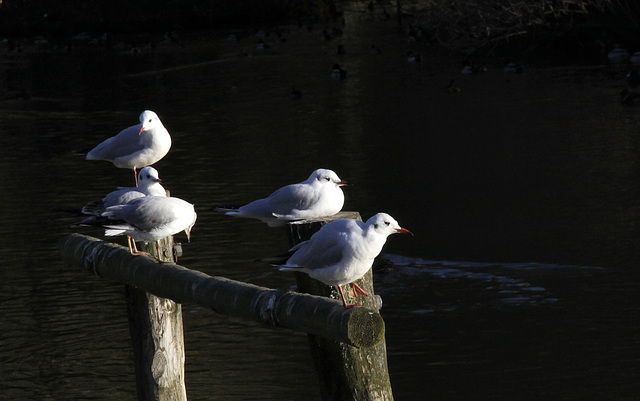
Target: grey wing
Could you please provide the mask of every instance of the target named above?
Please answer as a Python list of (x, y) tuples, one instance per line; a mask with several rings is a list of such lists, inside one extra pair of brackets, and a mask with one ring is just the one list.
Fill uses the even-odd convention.
[(312, 187), (305, 184), (293, 184), (281, 188), (273, 193), (267, 198), (272, 208), (272, 212), (279, 215), (288, 215), (294, 210), (304, 210), (314, 203), (317, 197)]
[(148, 230), (171, 222), (178, 217), (175, 207), (175, 203), (173, 198), (148, 196), (135, 199), (126, 204), (124, 210), (126, 210), (122, 219), (126, 221), (130, 224), (142, 230)]
[(346, 233), (342, 232), (334, 235), (329, 235), (318, 237), (298, 245), (306, 244), (305, 246), (301, 246), (287, 262), (284, 266), (295, 266), (304, 267), (310, 269), (317, 269), (333, 265), (343, 260), (345, 247)]
[(98, 145), (87, 154), (87, 159), (112, 160), (116, 158), (132, 154), (143, 149), (144, 147), (141, 136), (139, 135), (140, 125), (136, 125), (127, 128), (123, 130), (115, 136), (107, 139)]
[(145, 196), (145, 194), (138, 190), (134, 188), (126, 188), (114, 191), (106, 195), (102, 200), (104, 203), (104, 207), (109, 207), (111, 206), (125, 204), (134, 199)]

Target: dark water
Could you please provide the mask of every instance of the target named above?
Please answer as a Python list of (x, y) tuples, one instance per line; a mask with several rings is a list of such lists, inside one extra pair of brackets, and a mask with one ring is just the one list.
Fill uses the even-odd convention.
[[(606, 66), (525, 67), (524, 74), (507, 76), (491, 61), (486, 72), (475, 76), (461, 76), (457, 58), (437, 55), (424, 42), (410, 43), (395, 33), (395, 27), (354, 11), (346, 15), (343, 56), (334, 55), (338, 41), (322, 42), (320, 29), (310, 33), (291, 28), (285, 44), (266, 37), (271, 47), (262, 53), (255, 49), (256, 37), (229, 42), (222, 33), (183, 37), (182, 46), (163, 42), (134, 56), (118, 37), (111, 49), (79, 45), (67, 53), (53, 42), (38, 49), (27, 43), (21, 55), (2, 50), (0, 159), (2, 267), (0, 271), (0, 382), (5, 399), (134, 399), (135, 385), (122, 287), (61, 264), (55, 244), (75, 220), (57, 209), (77, 208), (120, 185), (131, 185), (131, 173), (100, 162), (88, 162), (76, 154), (133, 123), (144, 108), (156, 111), (173, 136), (174, 148), (156, 167), (171, 193), (196, 204), (199, 218), (180, 264), (211, 274), (277, 288), (292, 288), (294, 279), (253, 260), (287, 249), (285, 232), (251, 221), (229, 218), (212, 210), (214, 204), (238, 204), (264, 196), (279, 186), (305, 179), (314, 168), (329, 167), (354, 185), (346, 188), (346, 210), (358, 210), (366, 218), (379, 211), (389, 212), (416, 237), (391, 237), (384, 251), (398, 269), (375, 275), (376, 292), (383, 296), (390, 373), (396, 399), (482, 400), (633, 400), (640, 391), (636, 366), (640, 363), (638, 282), (640, 110), (623, 106), (617, 101), (626, 69)], [(305, 335), (258, 327), (185, 304), (186, 381), (189, 399), (254, 400), (319, 400)], [(341, 83), (329, 79), (332, 63), (339, 62), (350, 75)], [(423, 53), (422, 65), (407, 64), (405, 53), (410, 47)], [(449, 94), (445, 88), (453, 77), (462, 92)], [(289, 98), (292, 85), (304, 92), (299, 100)], [(384, 51), (379, 56), (369, 53), (372, 42)]]

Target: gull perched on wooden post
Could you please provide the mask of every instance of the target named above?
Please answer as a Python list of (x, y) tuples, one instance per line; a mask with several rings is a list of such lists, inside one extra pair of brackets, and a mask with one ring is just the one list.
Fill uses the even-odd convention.
[(105, 224), (105, 236), (127, 235), (129, 248), (132, 255), (145, 254), (136, 248), (135, 241), (155, 242), (160, 255), (159, 240), (184, 230), (190, 241), (190, 232), (196, 221), (197, 215), (193, 205), (181, 199), (173, 197), (147, 196), (134, 199), (126, 204), (108, 207), (102, 215), (113, 220), (121, 220), (123, 223)]
[(238, 208), (232, 208), (218, 207), (217, 210), (226, 211), (226, 215), (259, 219), (272, 227), (283, 226), (289, 221), (331, 216), (341, 211), (344, 203), (344, 194), (340, 187), (347, 185), (346, 181), (341, 180), (334, 171), (327, 169), (317, 169), (310, 175), (308, 179), (302, 182), (285, 186), (277, 190), (267, 197), (257, 200)]
[(86, 155), (86, 160), (104, 160), (112, 162), (116, 167), (133, 169), (137, 186), (137, 169), (151, 165), (162, 159), (168, 152), (171, 147), (172, 142), (170, 134), (164, 126), (155, 112), (146, 109), (139, 116), (140, 124), (126, 128), (116, 135), (107, 139), (99, 144)]
[(396, 220), (386, 213), (378, 213), (364, 222), (354, 219), (338, 219), (326, 224), (307, 241), (302, 242), (289, 250), (294, 253), (285, 263), (279, 266), (282, 271), (299, 271), (303, 272), (327, 285), (337, 286), (345, 309), (359, 305), (347, 305), (341, 285), (350, 284), (356, 294), (367, 295), (369, 294), (354, 282), (360, 278), (370, 269), (375, 259), (380, 253), (389, 235), (397, 233), (412, 234), (409, 230), (401, 227)]
[(100, 200), (90, 202), (82, 208), (82, 213), (88, 215), (101, 216), (106, 209), (111, 206), (126, 204), (133, 199), (145, 196), (166, 196), (166, 190), (161, 184), (162, 180), (159, 177), (158, 171), (154, 168), (149, 166), (140, 170), (138, 174), (138, 187), (120, 187), (116, 190), (109, 193)]

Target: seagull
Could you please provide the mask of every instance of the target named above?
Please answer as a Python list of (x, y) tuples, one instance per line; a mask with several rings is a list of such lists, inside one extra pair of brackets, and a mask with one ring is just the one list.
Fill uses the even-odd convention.
[(354, 219), (341, 219), (335, 220), (325, 225), (308, 240), (300, 243), (289, 250), (294, 253), (284, 264), (278, 266), (283, 271), (298, 271), (303, 272), (327, 285), (337, 286), (342, 299), (343, 307), (348, 308), (361, 305), (347, 305), (341, 285), (350, 284), (355, 294), (366, 295), (369, 294), (354, 282), (363, 276), (371, 267), (375, 258), (381, 251), (389, 235), (397, 233), (412, 234), (409, 230), (401, 227), (396, 220), (386, 213), (378, 213), (364, 222)]
[(330, 216), (340, 212), (344, 203), (344, 195), (341, 186), (347, 185), (346, 181), (341, 180), (334, 171), (327, 169), (316, 169), (305, 182), (288, 185), (277, 190), (266, 198), (256, 200), (239, 208), (230, 208), (218, 207), (217, 210), (226, 211), (228, 215), (240, 217), (256, 218), (266, 223), (271, 227), (284, 226), (288, 221)]
[(630, 55), (627, 49), (622, 47), (617, 43), (612, 50), (607, 54), (608, 61), (611, 63), (618, 64), (626, 63), (629, 59)]
[(331, 74), (331, 78), (335, 80), (342, 80), (346, 79), (347, 75), (347, 71), (341, 68), (339, 64), (335, 63), (333, 66), (333, 69)]
[(421, 61), (421, 57), (419, 53), (416, 53), (412, 51), (408, 51), (407, 54), (407, 58), (408, 62), (413, 63), (420, 63)]
[(196, 221), (197, 215), (192, 204), (176, 197), (146, 196), (134, 199), (125, 204), (108, 207), (102, 215), (113, 220), (122, 220), (122, 223), (104, 224), (105, 236), (127, 235), (130, 254), (135, 255), (140, 255), (145, 253), (137, 250), (135, 241), (155, 242), (160, 255), (160, 249), (159, 240), (165, 237), (173, 235), (184, 230), (189, 241), (191, 230)]
[(100, 200), (91, 202), (86, 205), (82, 208), (82, 213), (87, 215), (100, 216), (108, 207), (116, 205), (123, 205), (136, 198), (147, 196), (166, 196), (166, 190), (161, 184), (162, 180), (159, 177), (158, 171), (155, 168), (148, 166), (139, 171), (138, 176), (138, 187), (120, 187), (116, 190), (109, 193)]
[(172, 143), (170, 134), (164, 126), (155, 112), (146, 109), (139, 115), (140, 124), (126, 128), (115, 136), (107, 139), (98, 145), (87, 154), (86, 160), (104, 160), (112, 162), (116, 167), (133, 169), (137, 184), (137, 177), (136, 170), (153, 164), (162, 159), (168, 152)]
[(511, 61), (505, 58), (503, 68), (503, 72), (506, 74), (518, 74), (523, 72), (523, 68), (522, 65)]

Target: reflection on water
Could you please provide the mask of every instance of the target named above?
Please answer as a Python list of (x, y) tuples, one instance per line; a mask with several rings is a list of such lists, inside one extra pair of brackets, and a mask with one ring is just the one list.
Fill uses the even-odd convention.
[[(2, 55), (0, 162), (3, 264), (0, 274), (0, 383), (9, 399), (132, 399), (136, 391), (121, 287), (61, 264), (55, 245), (77, 218), (59, 210), (77, 208), (120, 186), (131, 186), (130, 172), (75, 155), (136, 122), (141, 109), (156, 110), (173, 136), (174, 148), (156, 167), (171, 193), (194, 203), (199, 215), (191, 243), (184, 243), (181, 264), (204, 272), (275, 288), (292, 288), (294, 279), (254, 260), (283, 252), (289, 245), (284, 232), (250, 220), (232, 219), (212, 209), (215, 204), (241, 204), (266, 195), (283, 185), (304, 180), (316, 167), (331, 168), (353, 185), (345, 189), (346, 209), (360, 211), (364, 219), (381, 210), (389, 213), (417, 236), (409, 239), (390, 238), (385, 249), (397, 268), (375, 272), (376, 292), (383, 296), (392, 383), (396, 399), (633, 399), (638, 391), (632, 368), (639, 362), (637, 274), (638, 246), (638, 109), (617, 103), (625, 71), (604, 66), (557, 68), (526, 67), (522, 75), (505, 76), (497, 65), (476, 76), (461, 76), (457, 61), (435, 54), (425, 43), (408, 43), (389, 25), (371, 24), (365, 15), (348, 13), (341, 57), (335, 54), (336, 42), (322, 42), (319, 32), (289, 31), (286, 44), (273, 40), (268, 51), (257, 52), (254, 37), (229, 42), (224, 35), (204, 34), (176, 46), (165, 43), (134, 56), (124, 44), (108, 49), (80, 47), (64, 53), (54, 47)], [(184, 305), (187, 392), (192, 399), (314, 400), (319, 398), (304, 335), (259, 327)], [(329, 78), (334, 61), (348, 71), (348, 79), (337, 83)], [(406, 49), (420, 49), (423, 64), (406, 63)], [(450, 94), (445, 87), (453, 77), (462, 91)], [(303, 91), (300, 99), (289, 97), (292, 86)], [(83, 228), (84, 233), (100, 237), (102, 232)], [(370, 54), (372, 41), (383, 54)]]
[[(507, 264), (468, 262), (432, 261), (411, 258), (395, 255), (386, 255), (387, 259), (392, 262), (402, 276), (414, 277), (419, 274), (429, 274), (431, 280), (436, 279), (448, 282), (464, 280), (467, 292), (472, 289), (486, 301), (494, 301), (516, 305), (536, 305), (559, 302), (547, 289), (536, 283), (532, 283), (522, 279), (508, 276), (509, 272), (515, 270), (519, 273), (530, 271), (537, 272), (532, 274), (539, 275), (538, 270), (545, 271), (552, 270), (555, 277), (559, 274), (566, 275), (567, 270), (580, 272), (585, 269), (602, 269), (598, 267), (590, 267), (551, 265), (531, 263), (517, 263)], [(426, 313), (433, 312), (437, 309), (418, 309), (411, 312), (416, 313)], [(444, 310), (452, 310), (454, 305), (438, 307)]]
[(477, 393), (484, 399), (510, 399), (516, 393), (519, 399), (623, 399), (628, 398), (634, 375), (624, 370), (638, 359), (635, 323), (627, 324), (626, 316), (636, 319), (639, 314), (635, 306), (637, 282), (626, 283), (627, 276), (622, 277), (606, 268), (563, 265), (441, 262), (387, 255), (389, 259), (399, 262), (398, 272), (393, 274), (378, 274), (375, 278), (377, 291), (385, 301), (385, 316), (388, 329), (389, 354), (397, 397), (415, 398), (423, 390), (436, 399), (474, 399)]

